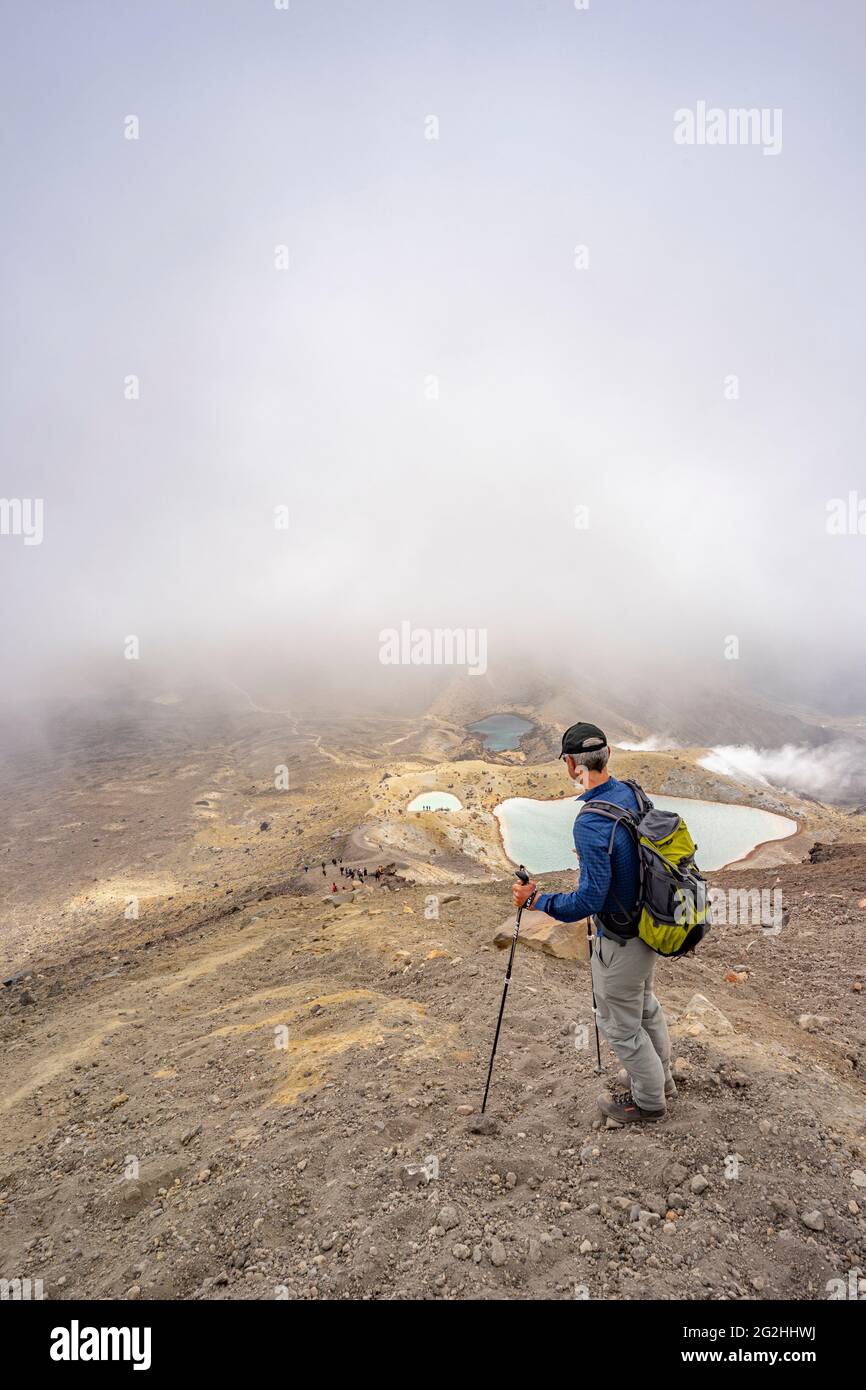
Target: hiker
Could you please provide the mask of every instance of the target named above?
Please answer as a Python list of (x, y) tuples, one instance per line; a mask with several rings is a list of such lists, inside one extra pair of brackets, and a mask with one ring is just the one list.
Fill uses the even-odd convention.
[(546, 913), (562, 921), (573, 922), (592, 916), (595, 929), (590, 961), (599, 1030), (625, 1068), (631, 1091), (598, 1097), (600, 1112), (621, 1123), (659, 1120), (666, 1114), (666, 1102), (678, 1094), (670, 1067), (670, 1041), (665, 1016), (652, 988), (657, 954), (639, 937), (634, 915), (639, 893), (638, 851), (627, 827), (607, 820), (602, 814), (583, 814), (595, 798), (636, 813), (640, 807), (631, 787), (611, 776), (607, 769), (610, 750), (604, 732), (592, 723), (577, 723), (564, 733), (560, 757), (565, 761), (569, 777), (583, 788), (573, 834), (581, 874), (576, 891), (569, 893), (539, 893), (536, 884), (515, 882), (512, 893), (515, 906)]
[(337, 886), (335, 882), (332, 882), (332, 890), (331, 888), (332, 893), (336, 893), (338, 890), (337, 891)]

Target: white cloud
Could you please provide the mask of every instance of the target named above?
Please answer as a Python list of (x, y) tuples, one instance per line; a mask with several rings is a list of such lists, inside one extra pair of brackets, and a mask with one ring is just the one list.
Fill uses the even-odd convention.
[(838, 801), (861, 793), (866, 786), (866, 745), (852, 741), (839, 741), (815, 747), (787, 744), (775, 749), (761, 749), (746, 745), (725, 745), (714, 747), (710, 754), (698, 760), (700, 765), (707, 770), (757, 785), (778, 787), (822, 799)]

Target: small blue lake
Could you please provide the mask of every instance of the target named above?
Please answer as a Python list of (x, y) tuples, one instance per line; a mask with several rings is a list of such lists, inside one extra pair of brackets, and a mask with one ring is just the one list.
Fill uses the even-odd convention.
[(534, 725), (521, 717), (513, 714), (493, 714), (480, 721), (468, 726), (468, 731), (482, 735), (485, 748), (490, 751), (501, 751), (518, 748), (520, 737), (533, 729)]

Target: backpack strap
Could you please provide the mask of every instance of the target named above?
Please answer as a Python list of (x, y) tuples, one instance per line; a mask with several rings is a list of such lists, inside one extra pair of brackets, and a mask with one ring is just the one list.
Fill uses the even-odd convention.
[(654, 809), (654, 804), (646, 794), (641, 786), (633, 779), (625, 779), (624, 784), (628, 786), (632, 791), (638, 803), (638, 818), (640, 818), (650, 810)]
[[(636, 845), (639, 849), (640, 836), (635, 815), (624, 807), (599, 799), (585, 803), (580, 815), (592, 812), (613, 821), (607, 849), (608, 856), (612, 856), (613, 844), (617, 828), (621, 823), (633, 834)], [(638, 904), (642, 900), (643, 894), (645, 872), (642, 858), (639, 852), (638, 857)], [(635, 913), (625, 909), (618, 896), (614, 893), (614, 897), (621, 915), (630, 923), (636, 920)], [(607, 927), (602, 923), (603, 928), (607, 932)]]
[(580, 814), (594, 813), (613, 821), (608, 847), (608, 854), (612, 853), (615, 834), (618, 825), (622, 823), (635, 833), (637, 839), (637, 824), (634, 814), (623, 807), (600, 799), (596, 799), (591, 802), (586, 803)]

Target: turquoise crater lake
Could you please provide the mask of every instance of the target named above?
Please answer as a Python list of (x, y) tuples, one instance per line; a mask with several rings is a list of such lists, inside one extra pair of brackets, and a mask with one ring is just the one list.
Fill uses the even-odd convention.
[(513, 714), (494, 714), (467, 727), (469, 732), (482, 735), (485, 749), (489, 751), (504, 751), (518, 748), (521, 737), (535, 727), (532, 723), (521, 717)]
[[(716, 870), (744, 858), (759, 844), (788, 837), (798, 830), (797, 823), (789, 818), (749, 806), (653, 795), (652, 801), (660, 809), (677, 811), (686, 821), (697, 845), (696, 861), (703, 871)], [(554, 872), (577, 867), (573, 841), (572, 827), (581, 805), (574, 797), (559, 800), (542, 801), (525, 798), (510, 798), (495, 808), (506, 853), (513, 863), (525, 865), (531, 873)]]

